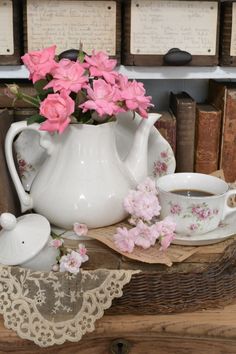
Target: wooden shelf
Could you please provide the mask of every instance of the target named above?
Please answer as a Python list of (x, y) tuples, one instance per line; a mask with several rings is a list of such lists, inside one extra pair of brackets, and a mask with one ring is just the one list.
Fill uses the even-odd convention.
[[(119, 68), (119, 72), (127, 76), (131, 79), (147, 80), (160, 79), (164, 80), (169, 79), (236, 79), (236, 67), (218, 67), (220, 66), (213, 67), (182, 67), (145, 67), (125, 66), (121, 65)], [(0, 79), (27, 79), (29, 75), (28, 70), (23, 66), (0, 66)]]

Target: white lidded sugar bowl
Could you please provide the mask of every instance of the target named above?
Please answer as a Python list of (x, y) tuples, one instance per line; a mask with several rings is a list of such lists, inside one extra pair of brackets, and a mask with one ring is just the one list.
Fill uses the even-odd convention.
[(36, 271), (51, 271), (52, 265), (56, 263), (56, 258), (58, 255), (58, 250), (50, 246), (50, 243), (52, 239), (50, 235), (50, 224), (46, 218), (38, 214), (29, 214), (21, 216), (17, 219), (13, 214), (7, 213), (3, 213), (0, 217), (0, 224), (2, 228), (0, 232), (0, 263), (6, 265), (12, 266), (16, 265)]

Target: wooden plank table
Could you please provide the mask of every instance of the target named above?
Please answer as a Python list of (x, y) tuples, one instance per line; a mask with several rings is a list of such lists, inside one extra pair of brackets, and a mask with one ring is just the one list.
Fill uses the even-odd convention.
[(5, 328), (1, 319), (0, 323), (0, 353), (15, 353), (19, 354), (24, 353), (35, 353), (40, 354), (44, 353), (67, 354), (107, 354), (112, 353), (110, 347), (113, 341), (118, 338), (122, 338), (128, 341), (130, 345), (130, 349), (127, 353), (136, 354), (236, 354), (236, 303), (221, 309), (200, 311), (189, 313), (162, 315), (137, 316), (129, 315), (105, 316), (97, 322), (95, 331), (87, 335), (78, 343), (71, 343), (67, 342), (60, 346), (55, 346), (47, 348), (40, 348), (30, 341), (21, 339), (13, 332)]

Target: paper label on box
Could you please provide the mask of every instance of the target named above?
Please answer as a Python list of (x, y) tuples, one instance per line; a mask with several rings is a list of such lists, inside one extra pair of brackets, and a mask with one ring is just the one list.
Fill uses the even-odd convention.
[(110, 55), (116, 55), (116, 1), (90, 1), (58, 0), (27, 0), (27, 31), (28, 51), (37, 50), (56, 44), (58, 53), (68, 49), (79, 49), (81, 41), (83, 45), (83, 49), (86, 53), (90, 54), (93, 49), (106, 51)]
[(231, 37), (230, 52), (230, 56), (236, 56), (236, 3), (232, 3), (232, 22)]
[(12, 0), (0, 0), (0, 55), (13, 55), (14, 53), (14, 47), (13, 28), (13, 9)]
[(132, 0), (131, 5), (131, 37), (130, 50), (131, 54), (142, 55), (163, 55), (167, 53), (170, 48), (178, 48), (186, 51), (194, 55), (201, 55), (212, 56), (216, 54), (217, 23), (218, 11), (218, 3), (215, 1), (173, 1), (160, 0), (156, 1), (152, 0)]

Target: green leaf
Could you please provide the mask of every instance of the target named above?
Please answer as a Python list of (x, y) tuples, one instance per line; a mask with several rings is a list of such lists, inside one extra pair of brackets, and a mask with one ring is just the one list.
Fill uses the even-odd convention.
[(35, 82), (34, 86), (37, 92), (40, 99), (42, 100), (46, 97), (47, 97), (48, 94), (53, 93), (53, 89), (52, 88), (46, 89), (43, 88), (48, 84), (48, 80), (44, 79), (40, 80), (37, 80), (39, 81)]
[(83, 50), (83, 44), (81, 41), (80, 44), (79, 51), (77, 59), (80, 63), (83, 63), (84, 62), (85, 54)]
[(79, 51), (78, 57), (78, 61), (81, 63), (83, 63), (84, 62), (85, 54), (83, 51)]
[(34, 86), (37, 92), (40, 94), (44, 93), (45, 90), (43, 89), (48, 83), (48, 81), (44, 79), (43, 79), (36, 81), (34, 84)]
[(60, 237), (58, 236), (60, 235), (58, 235), (53, 231), (51, 229), (51, 233), (50, 233), (53, 239)]
[(27, 119), (27, 125), (30, 125), (34, 123), (41, 123), (45, 121), (45, 118), (42, 116), (38, 114), (34, 114), (36, 115), (33, 115)]

